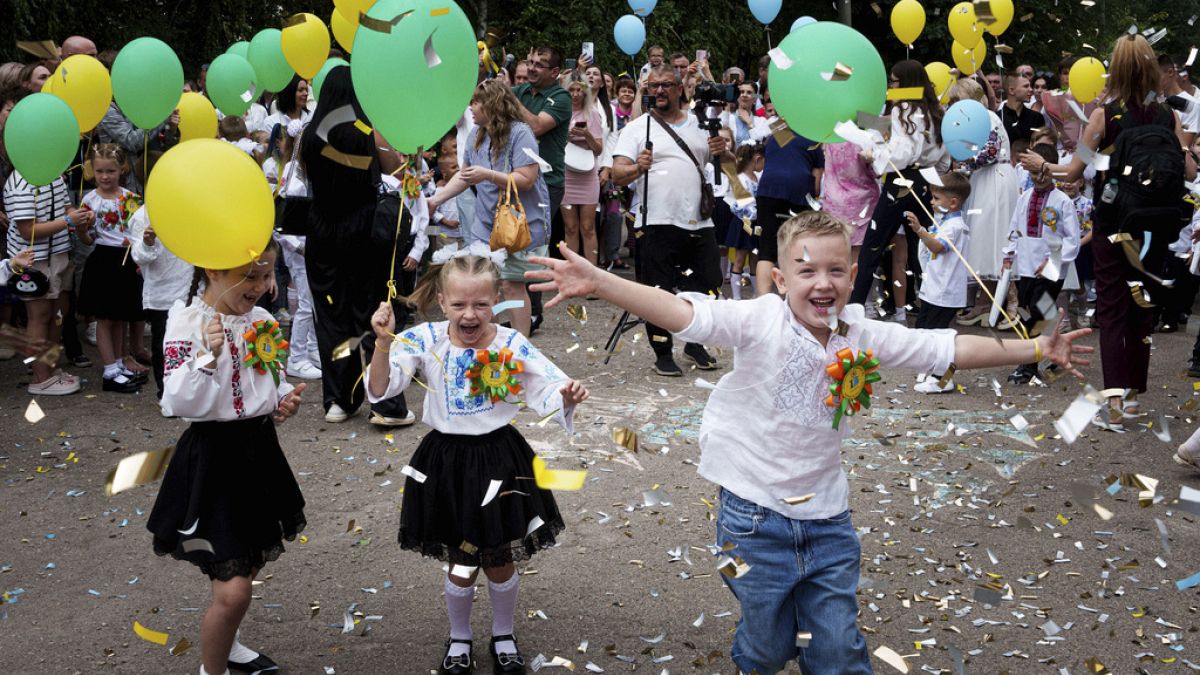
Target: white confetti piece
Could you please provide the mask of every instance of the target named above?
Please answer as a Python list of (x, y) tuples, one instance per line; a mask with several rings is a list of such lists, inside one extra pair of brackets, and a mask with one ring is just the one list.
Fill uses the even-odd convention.
[(794, 65), (794, 63), (781, 48), (776, 47), (767, 52), (772, 62), (779, 70), (786, 70)]
[(423, 484), (427, 479), (426, 475), (409, 465), (405, 465), (401, 470), (401, 473), (411, 478), (417, 482)]
[(552, 172), (553, 168), (549, 163), (529, 148), (523, 148), (524, 153), (538, 164), (540, 169), (544, 173)]
[(35, 424), (47, 417), (35, 399), (31, 399), (25, 411), (24, 416), (28, 423)]
[(495, 498), (503, 484), (502, 481), (493, 479), (490, 482), (486, 493), (480, 507), (486, 506)]

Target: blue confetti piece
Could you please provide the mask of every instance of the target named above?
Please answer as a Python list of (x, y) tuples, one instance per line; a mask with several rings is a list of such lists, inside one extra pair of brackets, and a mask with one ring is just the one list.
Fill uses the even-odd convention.
[(264, 608), (271, 609), (279, 609), (283, 607), (283, 603), (269, 603), (267, 604), (263, 604)]
[(57, 534), (53, 533), (49, 533), (45, 535), (46, 539), (52, 540), (56, 539)]
[(86, 491), (80, 490), (70, 490), (66, 492), (66, 496), (71, 497), (77, 497), (82, 495), (86, 493)]
[(138, 516), (144, 515), (144, 510), (139, 508), (138, 508), (134, 510)]
[(45, 567), (45, 569), (50, 570), (55, 570), (57, 567), (56, 563), (52, 562), (49, 562)]
[(1106, 490), (1110, 496), (1115, 496), (1119, 491), (1121, 486), (1119, 481), (1114, 481)]
[(126, 518), (122, 520), (122, 522), (117, 526), (121, 528), (122, 528), (127, 526), (129, 522), (128, 518)]
[(95, 597), (100, 597), (101, 595), (99, 592), (93, 589), (89, 589), (88, 588), (87, 593)]
[(492, 307), (492, 314), (497, 315), (505, 311), (511, 310), (515, 310), (523, 308), (525, 304), (523, 300), (509, 300), (497, 304)]
[(136, 576), (127, 581), (128, 586), (129, 585), (133, 585), (137, 583), (139, 581), (140, 577)]
[(389, 580), (390, 581), (384, 581), (383, 584), (383, 588), (385, 589), (389, 589), (393, 587), (393, 583)]
[(1179, 580), (1175, 582), (1177, 589), (1181, 591), (1200, 585), (1200, 572), (1198, 572), (1184, 579)]

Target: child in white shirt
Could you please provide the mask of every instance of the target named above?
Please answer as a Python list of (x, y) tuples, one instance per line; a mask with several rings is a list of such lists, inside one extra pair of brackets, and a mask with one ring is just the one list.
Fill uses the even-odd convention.
[[(1054, 177), (1047, 172), (1032, 176), (1035, 187), (1024, 192), (1019, 198), (1010, 223), (1010, 245), (1004, 249), (1004, 269), (1015, 267), (1015, 272), (1021, 321), (1032, 336), (1038, 334), (1041, 321), (1055, 318), (1057, 307), (1056, 299), (1063, 286), (1070, 265), (1078, 255), (1081, 234), (1074, 203), (1065, 193), (1055, 187)], [(1009, 377), (1009, 381), (1018, 384), (1029, 383), (1037, 373), (1037, 363), (1026, 363), (1019, 366)], [(1051, 164), (1058, 162), (1058, 153), (1050, 146), (1036, 145), (1030, 149)]]
[[(922, 272), (919, 294), (921, 305), (916, 324), (917, 329), (944, 329), (949, 327), (960, 309), (966, 307), (968, 273), (964, 262), (969, 242), (969, 232), (960, 210), (972, 191), (969, 180), (961, 174), (952, 172), (940, 176), (941, 186), (931, 186), (931, 203), (937, 214), (930, 229), (923, 228), (915, 213), (907, 212), (908, 225), (917, 235), (920, 240), (918, 255)], [(922, 393), (948, 393), (956, 390), (952, 377), (943, 377), (943, 372), (918, 375), (919, 382), (913, 390)]]
[[(563, 260), (535, 257), (530, 261), (547, 269), (526, 273), (527, 278), (550, 281), (532, 286), (534, 291), (559, 290), (547, 309), (570, 297), (595, 295), (674, 333), (678, 339), (734, 346), (734, 369), (720, 380), (706, 405), (701, 430), (701, 475), (721, 486), (716, 544), (727, 551), (729, 574), (725, 579), (742, 606), (731, 657), (741, 672), (777, 673), (795, 658), (804, 672), (827, 672), (834, 663), (838, 673), (871, 673), (866, 643), (856, 624), (860, 545), (848, 511), (848, 483), (841, 466), (841, 445), (850, 425), (835, 427), (843, 410), (855, 411), (851, 401), (869, 400), (872, 362), (924, 372), (943, 372), (954, 363), (959, 368), (979, 368), (1050, 359), (1064, 367), (1087, 362), (1077, 356), (1093, 349), (1071, 344), (1091, 331), (1050, 332), (1034, 340), (994, 341), (987, 337), (911, 329), (899, 324), (866, 319), (862, 305), (847, 306), (856, 272), (851, 259), (850, 225), (820, 211), (801, 213), (787, 221), (777, 233), (781, 266), (772, 271), (773, 280), (786, 297), (768, 294), (743, 302), (722, 301), (699, 293), (675, 294), (610, 275), (562, 246)], [(799, 630), (813, 633), (808, 646), (800, 649), (795, 638)], [(832, 369), (844, 370), (842, 380), (831, 380)]]

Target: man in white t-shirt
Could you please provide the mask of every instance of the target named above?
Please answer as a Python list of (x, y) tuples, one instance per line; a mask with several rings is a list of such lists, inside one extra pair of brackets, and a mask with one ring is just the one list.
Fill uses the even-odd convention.
[[(612, 180), (619, 185), (638, 184), (632, 213), (641, 214), (645, 204), (645, 215), (639, 217), (642, 235), (638, 241), (638, 279), (641, 283), (671, 290), (682, 290), (717, 294), (721, 286), (717, 247), (710, 218), (702, 218), (700, 212), (703, 179), (702, 169), (715, 153), (731, 164), (734, 160), (723, 137), (708, 137), (695, 118), (681, 105), (682, 83), (680, 73), (666, 64), (651, 69), (644, 91), (655, 98), (654, 110), (628, 123), (622, 132), (613, 151)], [(672, 357), (672, 338), (666, 330), (647, 323), (647, 332), (656, 355), (655, 371), (663, 376), (682, 377), (682, 371)], [(716, 369), (716, 363), (702, 345), (688, 343), (683, 352), (702, 370)], [(676, 142), (668, 128), (681, 140)], [(647, 126), (650, 141), (647, 145)]]
[[(1180, 86), (1178, 74), (1179, 69), (1173, 57), (1163, 53), (1158, 58), (1160, 77), (1160, 93), (1163, 98), (1179, 115), (1182, 129), (1186, 140), (1186, 146), (1190, 147), (1200, 129), (1200, 105), (1195, 97), (1187, 92)], [(1178, 101), (1170, 101), (1174, 97)]]

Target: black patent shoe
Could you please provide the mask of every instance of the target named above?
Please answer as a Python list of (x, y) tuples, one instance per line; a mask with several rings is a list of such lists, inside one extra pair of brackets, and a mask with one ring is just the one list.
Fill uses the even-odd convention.
[(279, 666), (271, 659), (265, 655), (260, 653), (254, 660), (242, 663), (229, 660), (227, 664), (229, 669), (253, 673), (275, 672), (280, 670)]
[[(470, 651), (472, 644), (471, 640), (452, 639), (447, 639), (446, 648), (446, 654), (438, 669), (439, 675), (466, 675), (473, 672), (473, 661)], [(468, 645), (468, 654), (453, 657), (449, 656), (449, 652), (450, 646), (454, 643), (459, 643)]]
[(134, 380), (123, 377), (119, 380), (116, 378), (103, 378), (102, 387), (102, 391), (111, 392), (133, 394), (140, 392), (141, 385)]
[(516, 642), (514, 635), (492, 636), (490, 643), (489, 648), (493, 663), (493, 673), (501, 674), (526, 673), (525, 661), (519, 652), (499, 654), (496, 651), (495, 646), (497, 641), (502, 641), (511, 640), (515, 646)]

